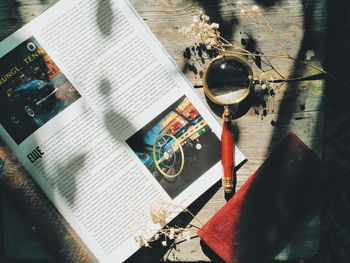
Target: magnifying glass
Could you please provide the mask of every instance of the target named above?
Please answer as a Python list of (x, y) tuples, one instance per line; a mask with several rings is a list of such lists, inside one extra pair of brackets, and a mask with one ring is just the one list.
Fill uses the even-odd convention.
[[(228, 56), (220, 56), (210, 62), (203, 75), (203, 89), (208, 98), (214, 103), (224, 107), (223, 116), (223, 127), (221, 139), (222, 143), (221, 155), (221, 159), (224, 171), (224, 175), (222, 180), (222, 184), (226, 193), (232, 193), (235, 187), (236, 179), (234, 172), (234, 140), (231, 121), (234, 115), (238, 116), (238, 112), (243, 108), (248, 110), (250, 106), (250, 100), (251, 96), (254, 92), (254, 84), (261, 82), (253, 79), (253, 71), (244, 58), (238, 56), (230, 55)], [(286, 79), (276, 79), (268, 82), (273, 83), (283, 83), (299, 81), (317, 80), (324, 79), (328, 76), (322, 71), (321, 73), (308, 76)]]
[(203, 76), (203, 89), (208, 98), (213, 102), (224, 107), (223, 117), (223, 126), (221, 138), (221, 160), (224, 172), (222, 184), (226, 193), (232, 193), (235, 187), (236, 179), (234, 173), (234, 139), (231, 120), (233, 116), (237, 111), (240, 106), (248, 101), (250, 96), (254, 92), (253, 81), (253, 73), (251, 68), (243, 58), (236, 56), (220, 56), (211, 61), (209, 65), (206, 69)]

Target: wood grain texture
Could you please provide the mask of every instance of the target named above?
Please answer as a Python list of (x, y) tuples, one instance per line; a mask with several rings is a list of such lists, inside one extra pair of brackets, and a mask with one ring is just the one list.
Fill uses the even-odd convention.
[[(247, 179), (263, 162), (281, 139), (290, 131), (297, 133), (303, 141), (320, 156), (322, 156), (323, 146), (323, 96), (324, 86), (322, 81), (312, 81), (286, 85), (276, 91), (276, 96), (269, 98), (267, 115), (263, 118), (250, 109), (246, 115), (239, 119), (234, 121), (237, 145), (247, 157), (248, 161), (238, 172), (238, 188), (242, 185)], [(242, 39), (252, 39), (262, 52), (272, 54), (281, 54), (281, 50), (271, 33), (261, 26), (243, 19), (240, 15), (240, 9), (234, 0), (129, 0), (177, 64), (194, 85), (201, 85), (201, 78), (188, 69), (188, 61), (182, 56), (185, 48), (193, 46), (193, 42), (175, 34), (175, 27), (189, 26), (197, 10), (202, 10), (210, 16), (213, 22), (219, 23), (222, 34), (228, 39), (237, 43), (241, 43)], [(312, 1), (290, 0), (281, 1), (273, 0), (246, 0), (243, 8), (251, 8), (252, 5), (259, 4), (262, 11), (273, 28), (284, 47), (293, 57), (304, 60), (307, 50), (313, 50), (315, 55), (310, 62), (322, 66), (324, 57), (325, 29), (325, 0)], [(22, 0), (0, 0), (0, 40), (4, 38), (37, 16), (50, 5), (58, 1)], [(209, 261), (200, 248), (198, 239), (194, 239), (179, 245), (179, 251), (171, 251), (166, 257), (171, 260), (184, 261)], [(274, 66), (285, 76), (298, 76), (314, 72), (304, 65), (288, 59), (270, 59)], [(221, 188), (201, 210), (198, 215), (202, 221), (208, 220), (225, 202)], [(198, 93), (203, 97), (203, 91), (198, 88)], [(257, 67), (253, 65), (254, 72), (258, 72)]]

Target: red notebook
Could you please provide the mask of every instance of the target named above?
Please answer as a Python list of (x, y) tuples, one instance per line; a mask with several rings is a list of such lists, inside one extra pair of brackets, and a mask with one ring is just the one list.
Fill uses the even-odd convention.
[(274, 257), (288, 240), (298, 223), (304, 219), (320, 202), (324, 193), (328, 187), (326, 181), (328, 173), (322, 161), (293, 133), (289, 133), (267, 160), (262, 165), (237, 192), (198, 232), (199, 237), (219, 256), (227, 262), (240, 263), (252, 263), (263, 262)]

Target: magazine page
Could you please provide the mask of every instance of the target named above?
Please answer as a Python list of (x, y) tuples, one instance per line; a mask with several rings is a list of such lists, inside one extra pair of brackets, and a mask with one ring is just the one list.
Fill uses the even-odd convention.
[[(222, 177), (220, 161), (220, 125), (149, 30), (126, 1), (62, 0), (30, 23), (0, 43), (0, 108), (1, 136), (12, 149), (25, 167), (99, 260), (103, 262), (123, 261), (139, 248), (130, 229), (130, 224), (147, 215), (149, 203), (159, 198), (186, 207)], [(236, 165), (245, 159), (236, 147)]]

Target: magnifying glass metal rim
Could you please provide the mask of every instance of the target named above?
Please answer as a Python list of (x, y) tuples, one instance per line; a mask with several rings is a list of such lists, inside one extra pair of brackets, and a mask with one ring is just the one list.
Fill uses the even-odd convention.
[[(253, 72), (251, 68), (244, 58), (239, 56), (231, 55), (221, 55), (212, 60), (206, 69), (203, 75), (203, 88), (205, 93), (211, 101), (217, 104), (222, 105), (226, 105), (228, 106), (237, 104), (245, 100), (251, 92), (251, 90), (253, 87)], [(224, 58), (230, 59), (234, 59), (239, 61), (244, 65), (247, 70), (249, 74), (248, 79), (249, 79), (249, 83), (247, 88), (247, 92), (240, 98), (230, 103), (223, 103), (215, 97), (209, 89), (207, 82), (207, 77), (208, 71), (211, 65), (212, 64), (218, 60), (222, 59), (226, 59)]]

